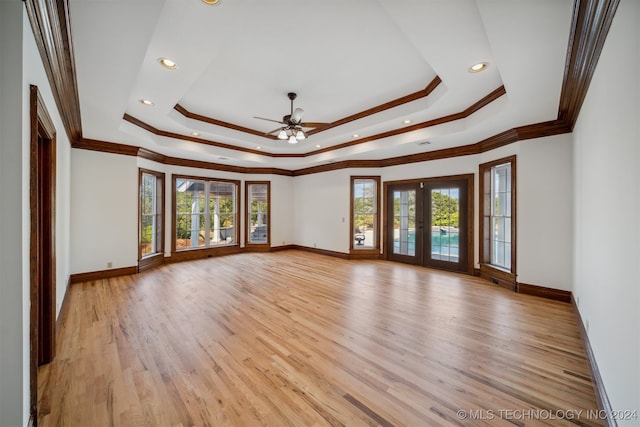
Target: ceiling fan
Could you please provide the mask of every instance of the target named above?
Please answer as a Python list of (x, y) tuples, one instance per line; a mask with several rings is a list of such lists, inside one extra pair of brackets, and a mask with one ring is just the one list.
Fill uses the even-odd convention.
[(267, 133), (268, 135), (278, 133), (277, 138), (283, 140), (288, 140), (289, 143), (296, 144), (297, 142), (306, 138), (306, 134), (303, 128), (316, 128), (329, 125), (329, 123), (313, 122), (302, 122), (302, 117), (304, 110), (300, 108), (293, 109), (293, 102), (296, 98), (297, 94), (293, 92), (289, 92), (287, 95), (290, 100), (291, 104), (290, 114), (283, 116), (281, 121), (254, 116), (254, 118), (283, 124), (284, 126)]

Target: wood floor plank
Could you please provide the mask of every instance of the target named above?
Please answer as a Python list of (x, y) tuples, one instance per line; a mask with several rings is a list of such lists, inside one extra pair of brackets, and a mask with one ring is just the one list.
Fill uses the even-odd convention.
[(473, 277), (384, 261), (346, 260), (293, 250), (270, 253), (249, 253), (167, 265), (140, 274), (71, 285), (63, 316), (55, 361), (39, 370), (39, 425), (44, 426), (405, 426), (514, 426), (600, 426), (602, 420), (585, 418), (587, 411), (597, 409), (587, 361), (572, 308), (568, 304), (510, 292)]

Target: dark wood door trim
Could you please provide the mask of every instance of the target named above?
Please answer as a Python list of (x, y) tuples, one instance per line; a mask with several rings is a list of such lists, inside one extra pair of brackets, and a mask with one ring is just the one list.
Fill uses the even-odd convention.
[[(474, 253), (473, 249), (474, 241), (474, 174), (461, 174), (459, 175), (404, 180), (398, 181), (388, 181), (384, 183), (385, 216), (383, 233), (385, 237), (386, 259), (420, 265), (424, 265), (425, 252), (429, 245), (423, 244), (424, 238), (423, 233), (429, 215), (424, 214), (426, 193), (425, 188), (433, 183), (458, 181), (459, 182), (466, 182), (467, 189), (464, 201), (468, 212), (466, 223), (467, 229), (465, 233), (465, 248), (467, 252), (467, 257), (461, 268), (456, 270), (470, 275), (474, 275)], [(393, 226), (388, 223), (393, 220), (393, 199), (391, 192), (398, 189), (403, 190), (416, 189), (416, 218), (415, 257), (393, 254)], [(444, 263), (440, 265), (428, 265), (432, 268), (448, 269)]]
[(55, 353), (56, 323), (56, 259), (55, 246), (56, 156), (56, 130), (44, 104), (37, 87), (32, 85), (30, 89), (30, 297), (30, 412), (34, 426), (37, 422), (37, 374), (38, 366), (53, 360)]

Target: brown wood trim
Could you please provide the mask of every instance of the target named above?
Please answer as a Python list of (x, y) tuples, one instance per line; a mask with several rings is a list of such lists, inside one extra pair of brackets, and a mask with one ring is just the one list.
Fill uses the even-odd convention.
[(172, 132), (161, 130), (142, 121), (126, 113), (125, 113), (122, 119), (145, 130), (155, 135), (164, 137), (178, 139), (203, 144), (225, 149), (244, 152), (263, 156), (274, 157), (274, 155), (264, 151), (260, 150), (246, 148), (220, 142), (209, 140), (188, 135), (184, 135)]
[(528, 295), (536, 296), (541, 297), (548, 299), (555, 300), (567, 303), (571, 303), (571, 292), (569, 291), (551, 288), (535, 285), (518, 282), (516, 285), (516, 292)]
[(480, 277), (493, 283), (501, 287), (514, 291), (516, 291), (516, 274), (507, 272), (496, 268), (486, 264), (480, 264)]
[(591, 381), (593, 385), (595, 397), (598, 404), (599, 410), (604, 412), (605, 416), (601, 418), (605, 427), (617, 427), (617, 423), (612, 406), (609, 400), (603, 380), (596, 361), (595, 355), (591, 346), (589, 338), (584, 326), (584, 323), (577, 305), (574, 295), (571, 293), (570, 301), (576, 316), (581, 338), (583, 343), (591, 375)]
[[(255, 251), (268, 251), (271, 244), (271, 181), (245, 181), (245, 198), (244, 202), (245, 212), (245, 225), (244, 229), (245, 233), (244, 238), (245, 248), (254, 250)], [(267, 185), (267, 241), (264, 243), (253, 243), (249, 242), (250, 226), (250, 219), (249, 190), (249, 186), (255, 184)]]
[(264, 132), (234, 124), (188, 111), (187, 109), (179, 104), (174, 105), (174, 109), (187, 118), (198, 121), (211, 124), (246, 133), (252, 134), (257, 136), (264, 137), (270, 139), (277, 140), (276, 136)]
[(292, 244), (287, 244), (289, 245), (273, 246), (270, 249), (271, 252), (274, 252), (286, 250), (295, 250), (296, 248), (296, 246)]
[[(618, 4), (620, 0), (589, 0), (575, 2), (557, 121), (534, 124), (516, 128), (516, 137), (510, 129), (477, 144), (434, 152), (374, 161), (375, 166), (357, 162), (345, 161), (314, 168), (306, 168), (295, 171), (285, 171), (291, 176), (348, 168), (369, 167), (382, 167), (479, 153), (522, 139), (536, 138), (570, 132), (574, 125), (583, 101)], [(75, 144), (82, 139), (81, 123), (67, 1), (47, 0), (25, 0), (27, 12), (38, 48), (70, 141)], [(89, 146), (82, 144), (78, 148), (110, 152), (107, 146)], [(220, 165), (203, 162), (205, 169), (216, 169)], [(181, 139), (202, 142), (192, 137), (179, 135)], [(435, 78), (426, 89), (440, 83)], [(266, 155), (270, 154), (260, 151), (255, 154)], [(297, 157), (285, 154), (277, 157)], [(304, 156), (319, 154), (313, 151)], [(271, 172), (253, 172), (249, 173), (271, 173)], [(464, 111), (470, 111), (473, 106)]]
[(164, 253), (159, 253), (140, 259), (138, 263), (138, 272), (143, 272), (161, 265), (165, 263)]
[[(442, 82), (439, 76), (435, 76), (433, 80), (423, 89), (396, 99), (329, 123), (328, 125), (316, 128), (307, 132), (308, 135), (316, 134), (325, 130), (339, 126), (380, 112), (392, 108), (426, 97)], [(177, 103), (173, 108), (187, 118), (218, 126), (270, 139), (277, 140), (277, 136), (260, 131), (220, 120), (191, 112), (181, 105)], [(157, 129), (145, 124), (145, 129), (152, 132)], [(291, 156), (299, 157), (307, 155), (286, 155)], [(279, 157), (281, 155), (273, 155)]]
[(506, 93), (504, 86), (501, 86), (473, 104), (461, 112), (456, 113), (412, 125), (399, 128), (354, 140), (305, 153), (304, 157), (337, 150), (368, 142), (399, 135), (410, 132), (466, 118), (481, 108), (494, 101)]
[(332, 122), (328, 126), (324, 126), (308, 132), (309, 135), (317, 133), (369, 116), (419, 99), (427, 97), (433, 92), (442, 81), (440, 77), (436, 75), (432, 80), (425, 88), (418, 91), (368, 109)]
[(385, 255), (380, 252), (380, 249), (374, 249), (370, 250), (355, 250), (349, 253), (349, 259), (362, 260), (366, 259), (369, 260), (381, 260), (385, 259)]
[(81, 138), (78, 142), (72, 144), (74, 148), (141, 157), (167, 165), (190, 167), (202, 169), (225, 171), (246, 174), (269, 174), (287, 176), (299, 176), (351, 168), (376, 168), (396, 166), (406, 164), (479, 154), (522, 140), (557, 135), (571, 132), (567, 123), (560, 120), (554, 120), (515, 128), (498, 134), (476, 143), (462, 146), (404, 156), (374, 160), (348, 160), (294, 170), (290, 170), (279, 168), (255, 168), (229, 165), (167, 156), (143, 148), (121, 144)]
[(30, 125), (30, 163), (29, 174), (30, 234), (29, 253), (30, 309), (29, 316), (30, 352), (29, 356), (30, 364), (30, 415), (37, 423), (37, 374), (39, 365), (51, 362), (55, 358), (56, 342), (56, 316), (57, 312), (56, 273), (57, 262), (56, 255), (56, 192), (57, 132), (37, 86), (30, 85), (29, 115)]
[(97, 271), (81, 273), (72, 274), (70, 277), (70, 283), (73, 284), (93, 281), (106, 279), (121, 276), (137, 274), (138, 272), (138, 266), (129, 266), (131, 267), (126, 267)]
[(69, 13), (67, 1), (53, 0), (25, 0), (26, 9), (37, 47), (49, 81), (57, 107), (68, 137), (71, 142), (79, 139), (82, 135), (81, 117), (75, 70)]
[[(125, 113), (123, 119), (156, 135), (196, 142), (233, 150), (247, 152), (275, 158), (302, 158), (333, 151), (376, 140), (390, 137), (462, 119), (467, 117), (507, 93), (503, 85), (496, 89), (464, 110), (460, 112), (408, 126), (365, 137), (301, 154), (280, 154), (270, 153), (260, 150), (254, 150), (222, 143), (160, 130)], [(404, 98), (412, 100), (421, 98), (416, 94), (421, 94), (428, 90), (432, 91), (435, 87), (430, 84), (424, 90), (414, 93), (358, 114), (347, 118), (348, 120), (343, 123), (339, 121), (322, 128), (324, 130), (375, 113), (371, 110), (377, 112), (402, 104)], [(310, 130), (309, 134), (314, 133)]]
[[(478, 168), (479, 184), (479, 231), (478, 235), (479, 249), (479, 257), (481, 273), (481, 277), (487, 278), (492, 281), (498, 280), (501, 284), (505, 284), (512, 290), (516, 289), (517, 247), (517, 158), (515, 155), (480, 164)], [(511, 229), (511, 263), (510, 270), (512, 277), (506, 277), (502, 274), (503, 270), (493, 267), (488, 264), (489, 260), (484, 252), (484, 234), (485, 232), (483, 224), (484, 214), (484, 197), (485, 175), (492, 167), (506, 163), (511, 163)]]
[[(166, 187), (165, 174), (157, 171), (141, 168), (139, 168), (138, 207), (138, 265), (139, 271), (143, 271), (147, 269), (163, 263), (164, 261), (165, 240), (166, 232), (165, 228), (166, 196), (165, 198)], [(143, 174), (154, 175), (158, 183), (159, 180), (160, 192), (159, 197), (161, 198), (160, 215), (161, 233), (159, 247), (161, 251), (143, 258), (142, 251), (141, 237), (142, 229), (141, 223), (142, 215), (142, 202), (141, 204)], [(156, 259), (161, 255), (160, 260)]]
[(567, 122), (572, 130), (575, 125), (582, 105), (585, 98), (601, 52), (620, 0), (575, 0), (564, 74), (558, 114), (558, 119)]
[[(235, 254), (243, 252), (243, 248), (237, 245), (232, 245), (228, 246), (214, 247), (183, 250), (175, 252), (172, 252), (171, 257), (164, 261), (173, 263), (176, 262), (187, 261)], [(175, 244), (174, 240), (173, 244)]]
[[(224, 254), (228, 251), (235, 253), (239, 251), (240, 233), (241, 222), (240, 203), (242, 193), (241, 182), (237, 180), (225, 179), (210, 177), (183, 175), (173, 174), (171, 181), (171, 255), (172, 262), (187, 259), (197, 259), (209, 256), (218, 255), (219, 252)], [(176, 179), (198, 180), (206, 182), (217, 181), (235, 184), (237, 192), (236, 197), (236, 205), (237, 207), (235, 219), (237, 225), (235, 233), (235, 245), (212, 247), (205, 247), (189, 249), (183, 249), (179, 251), (176, 248)], [(203, 253), (205, 256), (197, 255), (187, 255), (190, 253), (199, 253)]]
[(131, 156), (137, 156), (141, 148), (134, 146), (104, 141), (83, 138), (79, 138), (71, 144), (73, 148), (95, 151), (113, 154), (117, 154)]
[(166, 159), (163, 163), (168, 165), (189, 167), (203, 169), (223, 171), (247, 174), (268, 174), (288, 176), (293, 176), (293, 172), (289, 170), (277, 168), (254, 168), (221, 164), (209, 162), (184, 159), (173, 157), (166, 157)]
[(341, 252), (311, 247), (299, 245), (293, 245), (293, 249), (323, 255), (330, 256), (343, 259), (350, 259), (350, 254)]
[(153, 161), (161, 164), (166, 163), (167, 158), (168, 157), (164, 155), (144, 148), (139, 148), (138, 151), (137, 155), (138, 157)]

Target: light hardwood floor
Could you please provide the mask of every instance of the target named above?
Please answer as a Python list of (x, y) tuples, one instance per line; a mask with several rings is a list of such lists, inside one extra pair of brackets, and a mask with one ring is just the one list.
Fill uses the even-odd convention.
[[(350, 261), (292, 250), (272, 253), (250, 253), (168, 265), (140, 274), (70, 286), (55, 361), (39, 370), (39, 426), (253, 426), (380, 425), (384, 426), (535, 425), (602, 425), (592, 411), (597, 409), (586, 358), (571, 305), (510, 292), (476, 278), (384, 261)], [(556, 419), (562, 415), (573, 420)]]

